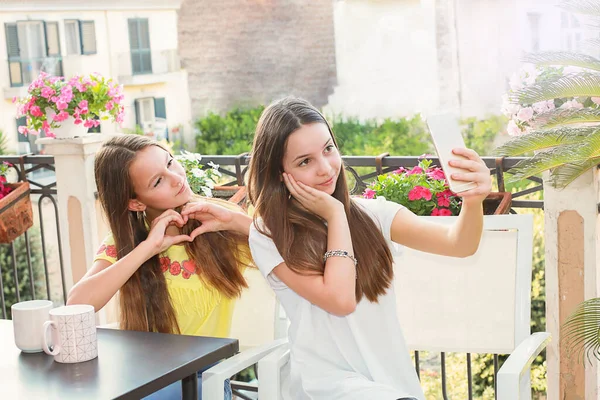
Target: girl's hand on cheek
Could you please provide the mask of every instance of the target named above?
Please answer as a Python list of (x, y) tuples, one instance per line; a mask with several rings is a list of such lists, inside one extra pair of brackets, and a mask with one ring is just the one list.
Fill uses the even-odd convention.
[(284, 182), (290, 193), (301, 205), (311, 212), (319, 216), (327, 221), (338, 213), (344, 213), (343, 204), (332, 196), (326, 193), (308, 186), (300, 182), (295, 180), (291, 174), (283, 173)]

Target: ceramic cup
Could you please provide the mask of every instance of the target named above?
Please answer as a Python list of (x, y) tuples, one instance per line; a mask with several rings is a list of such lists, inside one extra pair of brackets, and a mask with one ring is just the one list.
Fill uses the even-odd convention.
[(42, 343), (44, 322), (49, 319), (49, 312), (53, 307), (53, 303), (48, 300), (33, 300), (16, 303), (11, 306), (11, 310), (14, 332), (15, 345), (24, 352), (28, 353), (43, 352), (43, 347)]
[[(43, 324), (43, 349), (48, 355), (53, 355), (56, 362), (63, 363), (74, 363), (86, 361), (96, 358), (98, 354), (97, 345), (97, 339), (94, 308), (90, 305), (69, 305), (52, 309), (49, 313), (51, 319)], [(52, 340), (55, 344), (53, 350), (50, 350), (48, 335), (51, 330), (52, 334)]]

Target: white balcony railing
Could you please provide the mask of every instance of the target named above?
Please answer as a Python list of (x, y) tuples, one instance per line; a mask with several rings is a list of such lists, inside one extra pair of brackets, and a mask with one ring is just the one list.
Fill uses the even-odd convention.
[(119, 53), (117, 57), (119, 81), (124, 84), (134, 84), (137, 82), (142, 83), (147, 81), (150, 83), (157, 82), (165, 79), (164, 75), (167, 74), (180, 71), (181, 67), (180, 60), (176, 49), (170, 49), (166, 50), (140, 50), (123, 53)]

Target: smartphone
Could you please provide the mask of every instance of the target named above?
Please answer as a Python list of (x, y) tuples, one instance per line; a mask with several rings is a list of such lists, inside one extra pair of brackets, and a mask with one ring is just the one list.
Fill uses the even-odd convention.
[(467, 159), (464, 157), (453, 153), (452, 150), (456, 148), (466, 148), (458, 122), (458, 118), (450, 114), (439, 114), (426, 117), (426, 122), (430, 132), (442, 168), (446, 176), (451, 191), (455, 193), (463, 192), (477, 187), (476, 182), (456, 181), (451, 178), (452, 173), (465, 173), (464, 169), (453, 167), (449, 165), (449, 160)]

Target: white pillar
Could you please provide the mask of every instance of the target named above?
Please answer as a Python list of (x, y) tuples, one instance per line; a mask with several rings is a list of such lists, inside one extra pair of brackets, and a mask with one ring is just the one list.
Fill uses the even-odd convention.
[(585, 300), (598, 296), (597, 268), (600, 264), (600, 253), (598, 249), (598, 170), (594, 167), (564, 189), (559, 190), (552, 187), (546, 174), (544, 178), (545, 250), (546, 294), (546, 330), (552, 334), (552, 340), (547, 350), (548, 382), (548, 400), (559, 400), (597, 399), (599, 384), (597, 362), (583, 365), (576, 355), (570, 356), (560, 338), (560, 327), (578, 304)]
[[(37, 143), (45, 146), (46, 153), (54, 156), (58, 202), (59, 225), (61, 234), (61, 247), (63, 255), (63, 268), (67, 292), (81, 278), (90, 267), (101, 240), (98, 234), (100, 223), (102, 219), (98, 214), (95, 197), (96, 189), (94, 174), (94, 163), (95, 153), (109, 136), (101, 134), (93, 134), (70, 139), (51, 139), (47, 138), (37, 139)], [(104, 312), (100, 312), (99, 317), (100, 324), (105, 322)]]

